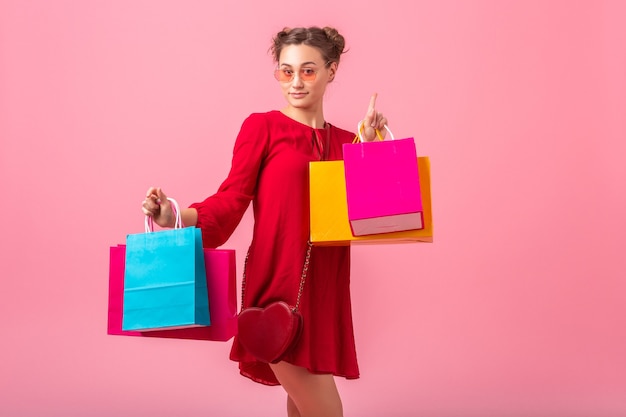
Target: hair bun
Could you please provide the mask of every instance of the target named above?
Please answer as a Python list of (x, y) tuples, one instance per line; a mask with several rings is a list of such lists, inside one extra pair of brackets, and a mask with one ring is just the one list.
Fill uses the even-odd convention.
[(329, 40), (333, 43), (337, 53), (339, 56), (345, 52), (345, 39), (335, 28), (329, 27), (324, 27), (323, 30)]

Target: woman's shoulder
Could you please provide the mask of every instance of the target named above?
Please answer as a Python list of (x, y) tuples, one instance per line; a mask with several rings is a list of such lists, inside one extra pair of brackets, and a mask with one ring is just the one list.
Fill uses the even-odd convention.
[(282, 121), (290, 119), (281, 112), (282, 111), (276, 110), (271, 110), (263, 112), (253, 112), (246, 118), (258, 121), (262, 120), (267, 121), (274, 121), (278, 120)]
[(254, 112), (250, 114), (245, 118), (244, 123), (250, 123), (265, 124), (269, 121), (275, 119), (275, 111), (269, 111), (265, 112)]
[(254, 112), (248, 115), (244, 121), (244, 125), (263, 126), (267, 128), (276, 128), (287, 123), (288, 124), (290, 119), (283, 115), (280, 111), (276, 110), (269, 110), (271, 111), (259, 112)]

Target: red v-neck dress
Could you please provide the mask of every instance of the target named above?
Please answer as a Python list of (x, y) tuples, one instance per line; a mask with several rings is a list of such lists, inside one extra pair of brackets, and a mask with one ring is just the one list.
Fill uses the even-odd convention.
[[(354, 134), (333, 126), (328, 129), (315, 129), (294, 120), (278, 111), (251, 114), (244, 122), (236, 140), (230, 173), (216, 193), (202, 202), (190, 205), (198, 210), (198, 225), (202, 230), (204, 247), (214, 248), (224, 244), (239, 223), (251, 200), (253, 204), (254, 226), (246, 273), (245, 306), (264, 306), (279, 299), (294, 305), (297, 296), (309, 234), (309, 162), (322, 159), (324, 152), (327, 160), (342, 160), (342, 145), (353, 140)], [(311, 373), (328, 373), (352, 379), (359, 377), (354, 338), (350, 294), (350, 246), (336, 247), (313, 247), (311, 262), (301, 301), (300, 310), (303, 317), (303, 333), (297, 345), (284, 360), (295, 365), (307, 368)], [(235, 336), (230, 356), (231, 360), (238, 361), (241, 374), (257, 382), (268, 385), (279, 384), (268, 364), (258, 362), (243, 347)]]

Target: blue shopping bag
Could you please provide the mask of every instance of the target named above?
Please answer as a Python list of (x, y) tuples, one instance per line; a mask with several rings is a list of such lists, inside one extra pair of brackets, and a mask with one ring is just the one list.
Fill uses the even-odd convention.
[(154, 232), (150, 218), (146, 218), (146, 233), (128, 234), (126, 242), (126, 249), (122, 330), (126, 331), (135, 330), (145, 331), (206, 326), (210, 325), (210, 321), (204, 256), (200, 229), (193, 227), (183, 228), (177, 203), (170, 199), (176, 208), (177, 218), (175, 229)]

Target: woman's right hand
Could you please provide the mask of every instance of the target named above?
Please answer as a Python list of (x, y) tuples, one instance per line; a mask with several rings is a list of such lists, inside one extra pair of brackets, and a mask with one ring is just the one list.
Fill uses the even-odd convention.
[(173, 212), (171, 203), (161, 189), (161, 188), (152, 187), (147, 190), (146, 197), (142, 204), (142, 211), (147, 216), (151, 216), (156, 224), (162, 227), (175, 227), (175, 217)]

